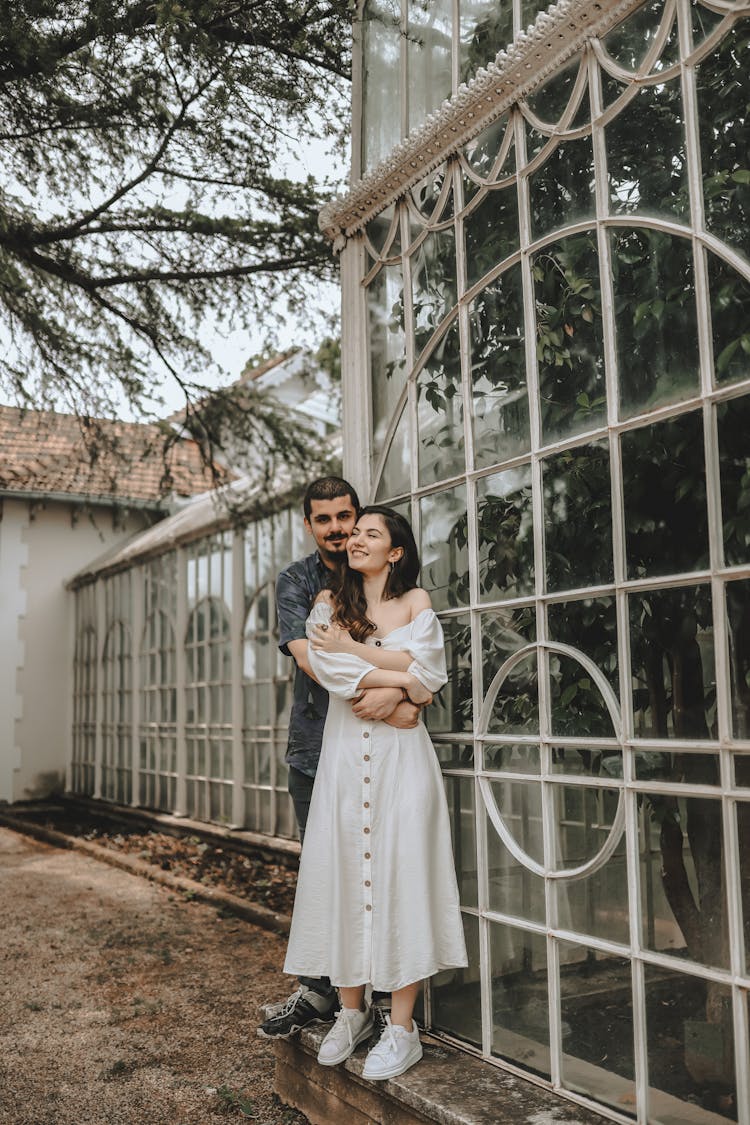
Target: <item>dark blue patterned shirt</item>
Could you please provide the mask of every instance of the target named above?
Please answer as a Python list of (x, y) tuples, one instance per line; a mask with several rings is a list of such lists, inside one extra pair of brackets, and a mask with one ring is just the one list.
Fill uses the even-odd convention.
[[(295, 665), (293, 700), (289, 722), (286, 760), (288, 764), (311, 777), (315, 776), (321, 749), (323, 730), (328, 708), (328, 692)], [(289, 641), (306, 638), (305, 623), (317, 594), (327, 584), (330, 573), (316, 552), (290, 565), (279, 574), (276, 586), (276, 598), (279, 632), (279, 648), (285, 655), (290, 656)]]

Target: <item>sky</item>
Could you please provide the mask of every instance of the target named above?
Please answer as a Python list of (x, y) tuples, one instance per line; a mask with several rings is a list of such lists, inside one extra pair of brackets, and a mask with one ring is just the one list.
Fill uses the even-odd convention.
[[(275, 333), (278, 351), (286, 351), (296, 347), (316, 348), (326, 336), (331, 335), (332, 321), (337, 325), (340, 306), (340, 289), (338, 285), (320, 283), (318, 291), (318, 303), (322, 311), (322, 316), (310, 316), (311, 310), (308, 306), (302, 314), (292, 317), (287, 314), (282, 300), (271, 306), (268, 322), (279, 326)], [(348, 156), (345, 164), (338, 155), (332, 155), (330, 141), (322, 138), (323, 128), (320, 136), (310, 133), (280, 157), (273, 171), (293, 179), (302, 179), (312, 174), (317, 180), (332, 179), (344, 184), (348, 175)], [(259, 324), (256, 331), (249, 333), (244, 329), (227, 334), (217, 331), (211, 323), (204, 323), (200, 338), (218, 363), (233, 380), (239, 377), (249, 358), (262, 352), (268, 335), (268, 324)], [(183, 405), (184, 400), (179, 386), (164, 387), (164, 396), (170, 413)]]

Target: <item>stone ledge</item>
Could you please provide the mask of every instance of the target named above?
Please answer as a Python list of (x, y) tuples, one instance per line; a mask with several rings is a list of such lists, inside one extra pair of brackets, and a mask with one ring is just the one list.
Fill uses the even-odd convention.
[(313, 1125), (423, 1125), (430, 1122), (452, 1125), (602, 1125), (604, 1117), (431, 1037), (423, 1034), (424, 1059), (406, 1074), (383, 1083), (372, 1083), (360, 1077), (367, 1047), (363, 1044), (346, 1063), (333, 1069), (318, 1066), (315, 1055), (328, 1026), (319, 1026), (304, 1031), (295, 1039), (274, 1044), (276, 1060), (274, 1088), (281, 1100), (301, 1111)]

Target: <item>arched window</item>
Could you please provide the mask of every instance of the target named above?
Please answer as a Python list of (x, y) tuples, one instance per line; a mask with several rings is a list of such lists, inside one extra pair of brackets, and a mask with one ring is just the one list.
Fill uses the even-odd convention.
[(147, 618), (143, 631), (140, 655), (140, 682), (141, 696), (139, 742), (139, 804), (169, 812), (175, 809), (177, 767), (176, 754), (176, 725), (177, 711), (175, 634), (169, 615), (158, 609)]
[[(92, 625), (81, 627), (77, 635), (74, 654), (73, 744), (71, 787), (74, 792), (90, 796), (94, 794), (95, 780), (95, 760), (97, 709), (97, 667), (98, 657), (96, 631)], [(83, 592), (77, 596), (83, 598)]]
[(227, 822), (231, 821), (233, 764), (232, 759), (231, 664), (230, 620), (227, 608), (217, 597), (205, 597), (197, 604), (190, 615), (185, 641), (186, 659), (186, 697), (187, 795), (189, 814), (198, 818)]
[(131, 802), (132, 788), (132, 691), (131, 680), (132, 664), (130, 630), (122, 621), (115, 621), (110, 627), (106, 636), (103, 656), (102, 723), (102, 766), (101, 795), (106, 799), (127, 804)]
[(244, 769), (245, 827), (283, 837), (295, 837), (296, 828), (288, 787), (288, 775), (285, 760), (288, 717), (291, 705), (291, 687), (294, 663), (279, 652), (274, 590), (276, 574), (294, 558), (303, 555), (305, 545), (301, 521), (295, 511), (287, 509), (249, 525), (244, 532), (245, 605), (246, 611), (243, 635), (243, 705), (242, 728)]

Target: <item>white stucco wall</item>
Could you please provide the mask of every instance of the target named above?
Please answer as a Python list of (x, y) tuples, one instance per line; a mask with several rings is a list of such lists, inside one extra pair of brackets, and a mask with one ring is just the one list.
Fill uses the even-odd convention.
[(97, 511), (94, 524), (85, 512), (73, 521), (69, 503), (50, 503), (30, 514), (29, 504), (21, 500), (4, 500), (0, 534), (0, 664), (0, 800), (15, 801), (44, 796), (63, 784), (69, 742), (72, 690), (71, 622), (72, 599), (63, 582), (110, 547), (147, 525), (143, 514), (129, 516), (124, 527), (113, 528), (111, 512), (102, 508)]

